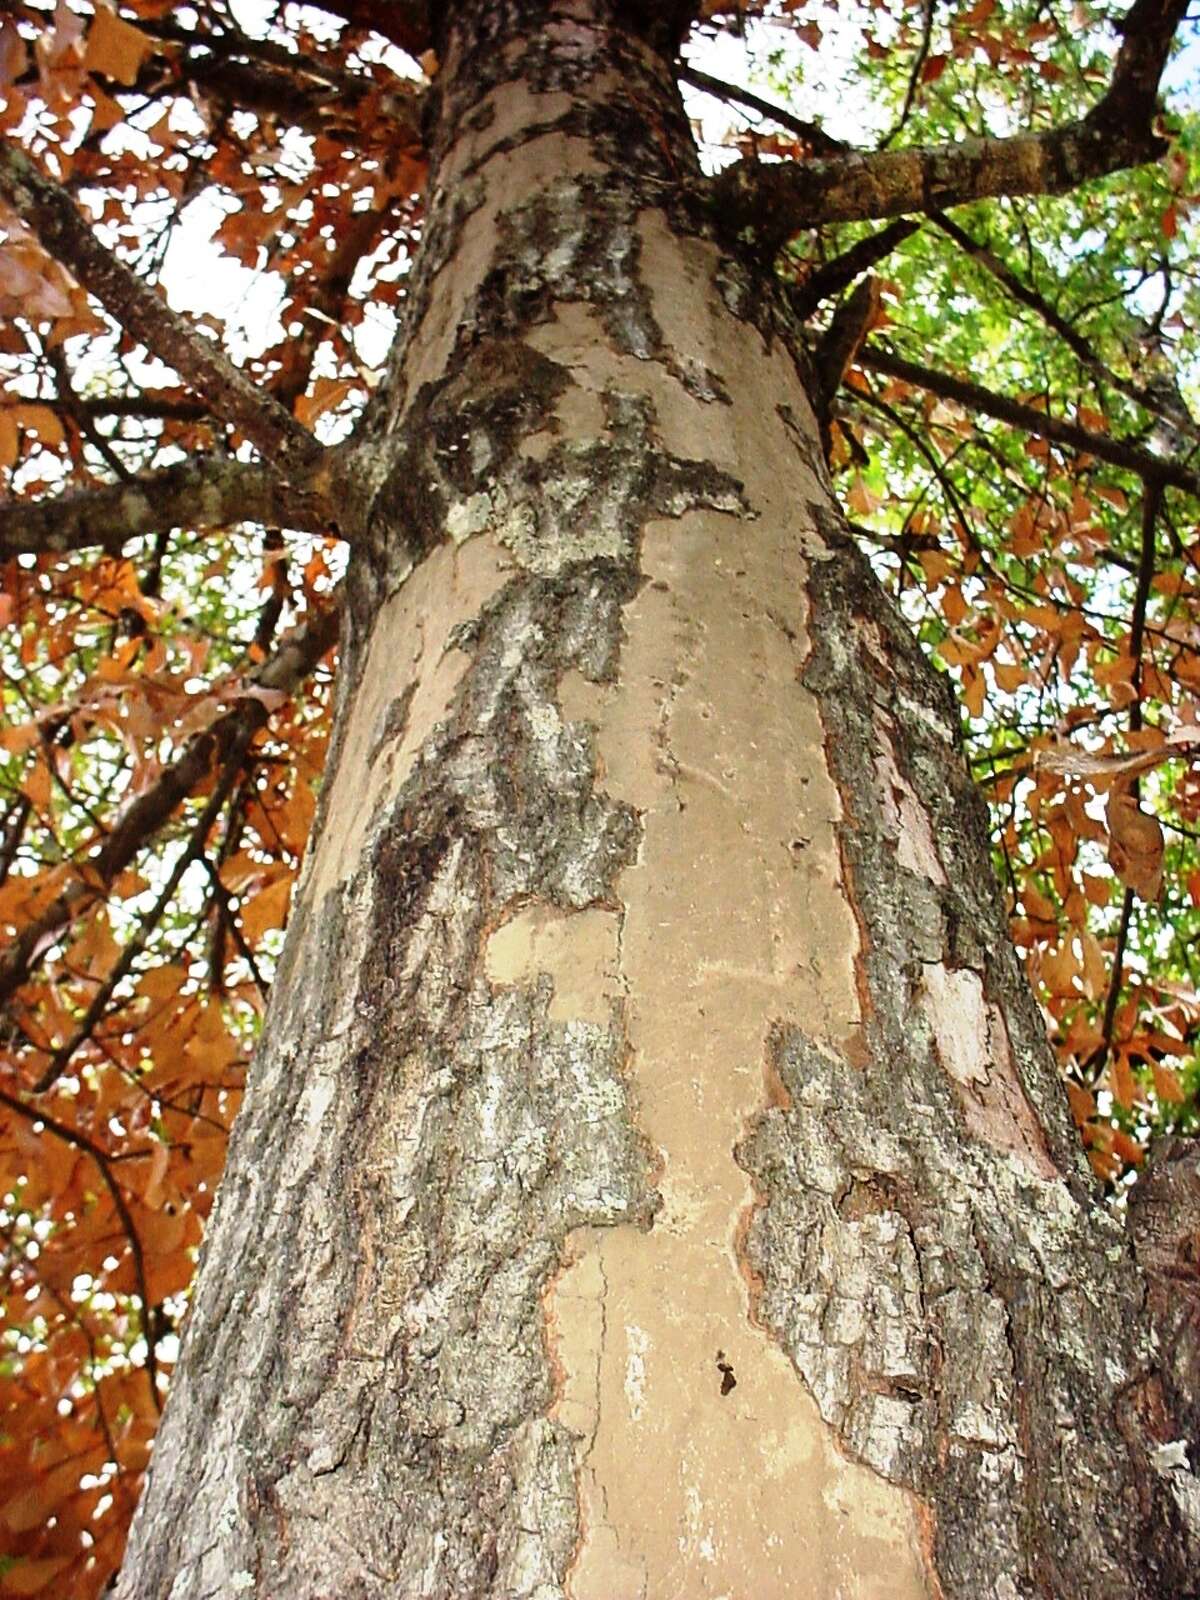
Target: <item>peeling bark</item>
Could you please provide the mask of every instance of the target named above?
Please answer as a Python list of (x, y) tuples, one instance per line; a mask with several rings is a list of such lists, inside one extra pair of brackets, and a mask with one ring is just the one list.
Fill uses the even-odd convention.
[(125, 1600), (252, 1594), (587, 1600), (720, 1596), (1131, 1596), (1186, 1594), (1195, 1479), (1172, 1445), (1190, 1368), (1160, 1369), (1142, 1269), (1092, 1193), (990, 879), (981, 812), (962, 775), (950, 702), (846, 542), (830, 496), (800, 346), (768, 280), (714, 238), (658, 28), (615, 0), (478, 2), (445, 10), (427, 232), (405, 336), (344, 483), (353, 554), (337, 729), (318, 824), (202, 1265), (185, 1345), (118, 1593)]
[(1145, 1288), (1118, 1223), (1095, 1202), (1041, 1023), (1008, 939), (1001, 899), (984, 862), (986, 814), (960, 762), (952, 697), (883, 602), (861, 556), (831, 528), (831, 558), (813, 567), (813, 610), (827, 622), (805, 677), (821, 700), (832, 770), (847, 809), (840, 847), (862, 934), (863, 1033), (839, 1052), (820, 1046), (804, 1030), (779, 1029), (772, 1045), (787, 1104), (767, 1112), (740, 1152), (763, 1197), (746, 1247), (764, 1283), (760, 1307), (848, 1448), (889, 1478), (926, 1496), (935, 1517), (934, 1563), (945, 1596), (1049, 1594), (1059, 1598), (1195, 1593), (1194, 1526), (1171, 1551), (1160, 1542), (1180, 1511), (1149, 1459), (1174, 1424), (1161, 1414), (1145, 1435), (1157, 1353), (1143, 1307)]

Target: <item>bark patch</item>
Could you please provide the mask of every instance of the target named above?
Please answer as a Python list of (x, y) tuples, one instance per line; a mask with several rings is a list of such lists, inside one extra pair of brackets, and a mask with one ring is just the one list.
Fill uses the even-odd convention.
[[(1116, 1224), (1092, 1196), (1037, 1010), (1016, 964), (997, 887), (988, 873), (985, 815), (962, 765), (949, 693), (884, 600), (864, 561), (825, 516), (829, 559), (814, 562), (809, 592), (822, 625), (803, 679), (817, 697), (845, 817), (839, 829), (844, 879), (862, 930), (863, 1047), (832, 1049), (803, 1026), (780, 1026), (773, 1041), (773, 1067), (787, 1092), (759, 1118), (738, 1152), (761, 1197), (746, 1234), (746, 1258), (761, 1283), (759, 1309), (851, 1454), (926, 1497), (933, 1512), (933, 1564), (946, 1599), (1051, 1593), (1059, 1600), (1156, 1600), (1175, 1589), (1155, 1526), (1179, 1513), (1165, 1489), (1147, 1494), (1144, 1444), (1133, 1445), (1126, 1397), (1152, 1360), (1139, 1281)], [(922, 821), (907, 851), (899, 845), (916, 812)]]

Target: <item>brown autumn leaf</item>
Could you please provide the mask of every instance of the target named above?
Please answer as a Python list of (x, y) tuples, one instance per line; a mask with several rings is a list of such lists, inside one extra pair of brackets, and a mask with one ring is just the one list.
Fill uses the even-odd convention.
[(61, 419), (50, 406), (34, 402), (22, 402), (6, 408), (17, 427), (33, 432), (46, 446), (59, 446), (65, 442), (65, 435)]
[(1114, 1099), (1118, 1105), (1127, 1110), (1132, 1108), (1137, 1092), (1136, 1080), (1131, 1069), (1127, 1052), (1119, 1049), (1115, 1054), (1109, 1068), (1109, 1082)]
[(1128, 789), (1113, 789), (1107, 802), (1106, 815), (1109, 831), (1108, 861), (1128, 888), (1149, 904), (1157, 902), (1162, 888), (1164, 837), (1162, 828), (1156, 817), (1142, 809), (1136, 797)]
[(321, 416), (337, 407), (357, 386), (355, 379), (335, 380), (323, 377), (316, 380), (311, 395), (298, 397), (295, 406), (295, 413), (301, 422), (310, 427)]
[(1152, 1066), (1152, 1075), (1156, 1094), (1161, 1101), (1174, 1104), (1184, 1104), (1187, 1097), (1180, 1078), (1175, 1070), (1155, 1061)]
[(88, 34), (83, 66), (90, 72), (98, 73), (126, 86), (132, 86), (136, 81), (142, 64), (155, 48), (153, 41), (139, 29), (124, 21), (106, 6), (98, 4)]
[(1112, 1137), (1112, 1149), (1126, 1164), (1133, 1166), (1138, 1166), (1142, 1164), (1145, 1158), (1145, 1150), (1143, 1146), (1120, 1129), (1114, 1129)]
[(1074, 745), (1063, 743), (1041, 748), (1034, 752), (1032, 764), (1035, 770), (1070, 777), (1087, 778), (1094, 788), (1102, 789), (1117, 780), (1126, 781), (1184, 753), (1187, 748), (1200, 742), (1195, 725), (1184, 724), (1164, 737), (1153, 730), (1145, 730), (1147, 737), (1156, 741), (1146, 748), (1125, 754), (1086, 751)]
[(240, 911), (240, 921), (251, 943), (258, 944), (267, 930), (282, 926), (285, 921), (293, 884), (292, 876), (288, 874), (258, 892)]
[(17, 1596), (32, 1596), (41, 1593), (73, 1563), (70, 1556), (53, 1556), (41, 1558), (16, 1557), (0, 1578), (0, 1592)]

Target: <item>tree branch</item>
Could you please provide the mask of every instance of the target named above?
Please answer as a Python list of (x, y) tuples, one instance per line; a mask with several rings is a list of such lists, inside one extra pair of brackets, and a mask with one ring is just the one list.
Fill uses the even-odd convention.
[(919, 230), (921, 224), (906, 218), (891, 223), (862, 239), (842, 253), (817, 267), (792, 293), (792, 305), (801, 319), (805, 321), (822, 301), (840, 292), (859, 275), (870, 268)]
[(0, 140), (0, 193), (39, 240), (113, 316), (117, 322), (176, 372), (209, 403), (218, 418), (239, 428), (267, 460), (290, 470), (312, 464), (320, 455), (323, 447), (267, 392), (252, 382), (184, 317), (172, 310), (163, 297), (101, 244), (65, 189), (41, 172), (25, 154), (7, 140)]
[(130, 972), (136, 959), (168, 908), (186, 871), (203, 852), (208, 836), (240, 773), (242, 762), (255, 729), (245, 721), (232, 741), (211, 794), (151, 909), (142, 918), (106, 977), (100, 984), (74, 1034), (53, 1052), (49, 1064), (30, 1091), (36, 1096), (48, 1092), (65, 1070), (77, 1051), (90, 1037), (97, 1024), (104, 1015), (119, 984)]
[(898, 120), (880, 142), (880, 148), (885, 149), (892, 144), (905, 127), (913, 108), (922, 74), (930, 49), (936, 0), (924, 0), (924, 10), (921, 42), (911, 68), (904, 101)]
[[(1130, 707), (1130, 728), (1136, 732), (1143, 727), (1142, 694), (1142, 660), (1147, 610), (1155, 568), (1157, 519), (1162, 503), (1162, 487), (1155, 485), (1147, 489), (1142, 506), (1141, 551), (1130, 633), (1130, 656), (1133, 663), (1132, 685), (1134, 697)], [(1134, 894), (1131, 888), (1125, 886), (1113, 958), (1113, 963), (1102, 1016), (1101, 1043), (1089, 1057), (1084, 1067), (1091, 1073), (1097, 1073), (1111, 1052), (1117, 1006), (1124, 979), (1124, 961), (1133, 910)]]
[(135, 797), (101, 846), (80, 867), (80, 873), (41, 912), (25, 925), (0, 956), (0, 1002), (6, 1001), (27, 978), (37, 960), (85, 910), (106, 895), (112, 883), (188, 795), (208, 777), (215, 764), (224, 762), (248, 726), (252, 733), (266, 724), (269, 713), (254, 689), (293, 692), (336, 641), (341, 609), (336, 604), (293, 631), (277, 653), (254, 674), (250, 690), (206, 729), (195, 735), (152, 785)]
[(435, 28), (431, 13), (443, 9), (438, 5), (431, 5), (429, 0), (324, 0), (322, 8), (356, 26), (369, 29), (380, 34), (413, 56), (419, 56), (427, 50), (436, 46)]
[[(185, 422), (197, 422), (214, 419), (211, 410), (197, 402), (168, 398), (151, 393), (144, 395), (115, 395), (79, 398), (80, 409), (85, 415), (97, 417), (131, 418), (135, 420), (167, 420)], [(54, 399), (41, 402), (50, 405), (56, 405), (60, 401)]]
[[(186, 28), (169, 18), (143, 18), (137, 24), (146, 35), (181, 47), (170, 80), (175, 89), (181, 81), (199, 86), (205, 93), (243, 110), (279, 116), (308, 131), (335, 138), (352, 122), (366, 97), (374, 95), (373, 117), (393, 123), (395, 144), (421, 146), (420, 123), (423, 85), (399, 78), (394, 89), (380, 94), (376, 82), (366, 74), (325, 66), (323, 62), (244, 35), (225, 22), (221, 30)], [(161, 56), (146, 62), (134, 88), (150, 93), (164, 72)]]
[(1042, 438), (1094, 456), (1137, 475), (1147, 482), (1177, 488), (1200, 496), (1200, 475), (1174, 461), (1164, 458), (1125, 441), (1094, 432), (987, 389), (975, 383), (911, 362), (871, 344), (858, 352), (858, 365), (909, 383)]
[(115, 484), (74, 491), (37, 501), (0, 502), (0, 561), (21, 554), (52, 554), (99, 546), (114, 554), (131, 538), (179, 528), (199, 529), (257, 520), (310, 531), (330, 531), (334, 517), (321, 492), (303, 486), (310, 473), (301, 474), (299, 485), (283, 484), (265, 467), (215, 455), (195, 458)]
[(1200, 438), (1200, 428), (1181, 416), (1178, 408), (1168, 413), (1163, 410), (1160, 400), (1146, 387), (1130, 379), (1123, 378), (1104, 362), (1093, 347), (1077, 330), (1074, 325), (1030, 285), (1026, 283), (988, 248), (955, 224), (950, 218), (935, 212), (932, 216), (936, 225), (963, 250), (982, 265), (1018, 302), (1034, 312), (1065, 342), (1083, 366), (1101, 381), (1109, 384), (1145, 410)]
[(730, 85), (690, 66), (681, 66), (678, 75), (679, 79), (706, 93), (730, 103), (742, 105), (757, 112), (796, 135), (818, 153), (831, 155), (845, 153), (850, 147), (825, 132), (819, 124), (805, 120), (747, 90)]
[(1083, 119), (1043, 131), (1004, 138), (967, 139), (951, 145), (852, 153), (821, 160), (767, 164), (745, 159), (717, 176), (712, 189), (722, 211), (738, 229), (753, 229), (766, 250), (775, 251), (796, 231), (835, 222), (945, 209), (970, 201), (1002, 196), (1064, 193), (1089, 180), (1161, 157), (1169, 143), (1155, 128), (1158, 87), (1176, 29), (1185, 15), (1187, 0), (1135, 0), (1119, 27), (1123, 37), (1108, 91)]
[(56, 1137), (87, 1154), (93, 1160), (108, 1191), (129, 1244), (138, 1295), (142, 1305), (147, 1352), (146, 1371), (155, 1410), (162, 1412), (162, 1399), (158, 1392), (156, 1343), (150, 1326), (152, 1307), (148, 1295), (143, 1248), (128, 1203), (111, 1171), (111, 1158), (101, 1147), (81, 1133), (42, 1111), (29, 1106), (0, 1087), (0, 1103), (25, 1119), (41, 1126)]

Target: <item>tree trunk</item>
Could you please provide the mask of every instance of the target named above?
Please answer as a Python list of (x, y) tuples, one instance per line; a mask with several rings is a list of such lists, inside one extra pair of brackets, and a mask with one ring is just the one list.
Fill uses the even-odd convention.
[(338, 719), (321, 814), (203, 1262), (186, 1343), (118, 1594), (136, 1596), (647, 1598), (1151, 1597), (1198, 1592), (1186, 1565), (1200, 1488), (1175, 1440), (1186, 1377), (1158, 1372), (1142, 1273), (1089, 1181), (989, 868), (984, 813), (961, 767), (955, 708), (844, 533), (823, 466), (799, 347), (766, 273), (736, 255), (705, 206), (661, 28), (628, 0), (473, 0), (447, 8), (427, 230), (401, 350), (376, 403), (345, 511), (358, 536)]

